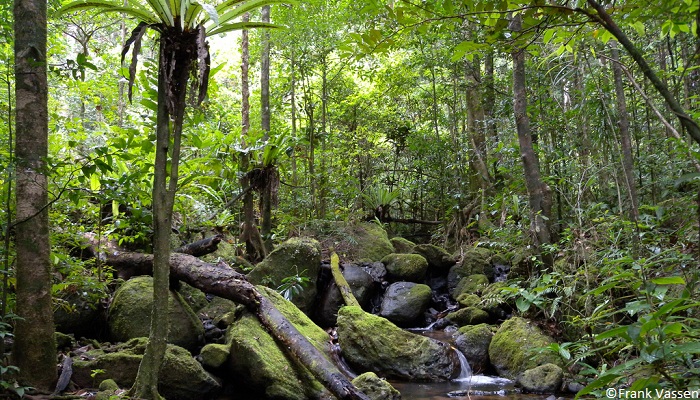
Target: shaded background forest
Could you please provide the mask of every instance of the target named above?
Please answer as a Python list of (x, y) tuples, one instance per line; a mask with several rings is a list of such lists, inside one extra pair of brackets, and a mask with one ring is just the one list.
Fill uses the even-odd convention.
[[(568, 3), (523, 13), (523, 29), (515, 29), (509, 11), (519, 5), (503, 2), (315, 1), (272, 8), (272, 21), (287, 28), (250, 32), (250, 127), (245, 130), (241, 115), (240, 37), (232, 34), (212, 41), (212, 77), (206, 102), (187, 112), (176, 207), (177, 231), (194, 236), (211, 229), (237, 237), (244, 218), (240, 204), (243, 178), (249, 178), (258, 211), (266, 196), (272, 203), (272, 226), (259, 228), (268, 246), (305, 231), (329, 229), (325, 221), (355, 221), (376, 217), (394, 233), (418, 242), (435, 242), (453, 250), (472, 244), (521, 253), (533, 277), (513, 291), (521, 310), (552, 320), (566, 314), (581, 327), (596, 326), (597, 317), (626, 306), (615, 299), (637, 300), (635, 292), (651, 279), (669, 275), (681, 276), (691, 294), (697, 281), (699, 162), (697, 147), (653, 86), (611, 34)], [(127, 247), (148, 248), (152, 232), (151, 191), (156, 101), (155, 42), (146, 38), (131, 103), (127, 101), (126, 65), (120, 69), (120, 50), (133, 24), (110, 15), (83, 13), (49, 21), (50, 201), (54, 267), (66, 278), (53, 286), (59, 307), (63, 296), (79, 290), (96, 294), (105, 283), (100, 276), (85, 276), (82, 263), (66, 250), (87, 231), (114, 238)], [(626, 2), (608, 4), (609, 12), (694, 121), (699, 120), (698, 1)], [(13, 207), (8, 193), (12, 180), (12, 30), (3, 22), (1, 35), (3, 76), (0, 163), (3, 167), (0, 218), (5, 239)], [(527, 113), (535, 165), (523, 164), (523, 142), (519, 140), (513, 59), (519, 49), (524, 49)], [(532, 210), (531, 174), (536, 167), (552, 210)], [(270, 133), (261, 127), (260, 82), (269, 79)], [(263, 37), (270, 34), (270, 76), (260, 75)], [(644, 298), (649, 308), (625, 309), (630, 315), (654, 309), (651, 298)], [(547, 241), (538, 236), (537, 219), (551, 235)], [(612, 291), (577, 297), (571, 293), (589, 293), (598, 286)], [(9, 21), (10, 5), (4, 4), (2, 21)], [(11, 259), (8, 245), (3, 256), (8, 271)], [(543, 268), (550, 272), (543, 277), (533, 272)]]

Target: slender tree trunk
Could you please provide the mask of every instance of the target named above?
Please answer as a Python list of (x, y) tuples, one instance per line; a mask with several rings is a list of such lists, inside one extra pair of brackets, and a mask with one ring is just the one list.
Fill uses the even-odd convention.
[(327, 71), (328, 67), (327, 58), (325, 54), (321, 57), (322, 73), (322, 82), (321, 105), (321, 135), (319, 139), (321, 145), (320, 162), (321, 172), (318, 180), (319, 184), (318, 197), (319, 198), (317, 212), (318, 218), (323, 219), (326, 212), (326, 162), (325, 151), (326, 137), (328, 136), (327, 127), (327, 109), (328, 87)]
[[(297, 114), (296, 91), (296, 67), (295, 63), (296, 61), (294, 49), (291, 50), (290, 70), (290, 80), (291, 124), (291, 135), (294, 140), (296, 140), (297, 134)], [(292, 179), (292, 184), (294, 187), (292, 191), (292, 198), (295, 210), (298, 202), (296, 188), (298, 185), (298, 176), (297, 159), (296, 148), (291, 157)]]
[[(255, 225), (255, 218), (253, 192), (250, 189), (250, 179), (248, 173), (250, 169), (250, 157), (249, 153), (241, 153), (239, 161), (239, 169), (241, 173), (241, 188), (245, 193), (243, 197), (243, 216), (242, 231), (240, 236), (241, 240), (245, 242), (246, 249), (246, 253), (251, 260), (256, 260), (263, 257), (264, 253), (261, 249), (257, 249), (259, 234)], [(245, 149), (247, 146), (247, 138), (250, 126), (249, 81), (249, 35), (248, 30), (243, 30), (241, 34), (241, 117), (242, 124), (241, 139), (241, 147)], [(247, 12), (242, 19), (245, 23), (249, 21), (249, 15)]]
[[(268, 30), (263, 30), (261, 65), (261, 126), (264, 133), (264, 138), (269, 141), (270, 131), (270, 100), (269, 96), (270, 78), (270, 36)], [(272, 251), (272, 242), (271, 238), (272, 232), (272, 208), (273, 204), (272, 197), (272, 182), (267, 181), (264, 187), (261, 198), (261, 232), (266, 252)], [(261, 8), (262, 16), (262, 22), (270, 23), (270, 5)], [(264, 168), (277, 168), (274, 164)], [(272, 179), (271, 175), (267, 176)]]
[(20, 318), (16, 323), (13, 356), (14, 362), (20, 369), (19, 382), (46, 392), (56, 381), (56, 351), (51, 291), (52, 284), (51, 275), (48, 206), (48, 186), (45, 160), (48, 154), (48, 91), (46, 58), (47, 26), (47, 2), (39, 0), (16, 0), (14, 4), (15, 62), (16, 134), (16, 223), (15, 231), (16, 271), (16, 313)]
[(479, 57), (474, 57), (473, 61), (465, 63), (466, 96), (467, 110), (467, 123), (470, 146), (472, 150), (469, 159), (469, 166), (471, 171), (472, 183), (470, 184), (472, 191), (487, 190), (491, 180), (487, 164), (486, 152), (485, 119), (485, 113), (482, 100), (481, 79), (481, 63)]
[[(548, 185), (542, 181), (538, 157), (534, 150), (529, 118), (527, 111), (527, 100), (525, 66), (525, 50), (521, 48), (515, 48), (512, 53), (513, 63), (513, 83), (515, 119), (525, 177), (525, 182), (529, 196), (529, 200), (531, 219), (531, 233), (535, 244), (539, 249), (544, 245), (551, 243), (551, 232), (550, 228), (552, 199), (551, 198), (551, 191)], [(511, 24), (512, 29), (517, 32), (522, 28), (521, 15), (516, 15)], [(551, 255), (544, 254), (545, 267), (551, 265)]]
[[(154, 299), (151, 320), (149, 339), (131, 394), (136, 397), (147, 399), (161, 399), (158, 389), (158, 381), (166, 350), (169, 325), (168, 303), (170, 279), (169, 261), (170, 257), (170, 240), (174, 202), (179, 174), (179, 158), (186, 100), (186, 92), (192, 59), (189, 53), (193, 51), (192, 45), (183, 45), (177, 33), (166, 32), (161, 36), (159, 52), (158, 99), (156, 137), (156, 155), (154, 167), (154, 183), (152, 196), (154, 227), (153, 293)], [(172, 108), (168, 106), (168, 88), (165, 75), (169, 72), (173, 75), (169, 77), (176, 83), (177, 92), (173, 94)], [(170, 71), (165, 66), (174, 61)], [(182, 56), (171, 56), (175, 53), (182, 53)], [(170, 158), (170, 167), (168, 170), (168, 158)]]
[(620, 142), (622, 154), (622, 164), (628, 193), (630, 201), (630, 218), (633, 222), (638, 220), (638, 203), (636, 187), (634, 179), (634, 165), (633, 161), (631, 139), (629, 129), (629, 119), (626, 102), (622, 76), (622, 70), (619, 62), (619, 54), (616, 42), (610, 41), (612, 64), (616, 97), (616, 102), (618, 117), (618, 125), (620, 133)]

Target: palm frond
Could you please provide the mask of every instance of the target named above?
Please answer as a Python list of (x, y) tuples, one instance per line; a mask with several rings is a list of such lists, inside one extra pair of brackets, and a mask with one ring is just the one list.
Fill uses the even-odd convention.
[[(219, 21), (222, 25), (227, 23), (232, 20), (241, 16), (247, 12), (261, 7), (267, 5), (278, 3), (291, 4), (296, 4), (296, 1), (284, 0), (251, 0), (245, 2), (239, 6), (234, 8), (227, 11), (219, 17)], [(227, 8), (219, 8), (226, 3), (224, 3), (217, 8), (218, 12)], [(234, 1), (233, 4), (242, 3), (239, 1)]]
[(172, 13), (170, 9), (168, 0), (146, 0), (150, 6), (158, 16), (161, 22), (169, 26), (174, 26), (174, 21)]
[(152, 24), (159, 22), (158, 16), (147, 9), (141, 7), (135, 2), (126, 6), (122, 2), (118, 2), (107, 0), (79, 0), (65, 4), (55, 12), (55, 18), (75, 11), (88, 10), (94, 10), (99, 13), (114, 12), (120, 12), (136, 18), (137, 19)]
[(280, 26), (271, 23), (253, 22), (237, 22), (235, 23), (223, 24), (207, 33), (207, 36), (211, 36), (219, 34), (238, 30), (258, 28), (280, 28)]

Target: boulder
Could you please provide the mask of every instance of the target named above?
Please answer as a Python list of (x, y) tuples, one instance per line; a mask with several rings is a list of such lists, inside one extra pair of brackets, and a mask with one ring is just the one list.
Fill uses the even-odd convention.
[(458, 331), (453, 334), (453, 337), (456, 348), (464, 354), (468, 361), (472, 369), (475, 374), (484, 373), (489, 368), (490, 364), (488, 349), (494, 334), (491, 330), (489, 325), (485, 324), (462, 326)]
[(370, 275), (375, 282), (380, 284), (386, 280), (387, 272), (386, 268), (382, 262), (378, 261), (373, 262), (364, 262), (360, 264), (361, 268)]
[[(230, 326), (227, 333), (227, 342), (230, 346), (229, 366), (235, 374), (236, 381), (254, 394), (259, 398), (301, 400), (321, 398), (325, 396), (326, 390), (312, 375), (306, 368), (286, 355), (254, 315), (244, 310), (240, 319)], [(271, 300), (278, 309), (313, 345), (325, 354), (329, 354), (329, 338), (327, 333), (317, 326), (295, 306), (271, 289), (259, 287), (262, 293)]]
[[(359, 266), (351, 263), (342, 263), (342, 273), (346, 280), (353, 294), (362, 307), (367, 307), (377, 288), (378, 284), (369, 273)], [(315, 317), (320, 325), (326, 327), (336, 325), (337, 312), (344, 304), (341, 294), (335, 283), (331, 282), (323, 292), (318, 306), (317, 307)]]
[(180, 286), (178, 290), (177, 290), (193, 311), (198, 314), (200, 310), (208, 306), (209, 302), (206, 297), (206, 296), (202, 291), (187, 284), (183, 282), (180, 282)]
[(487, 312), (475, 307), (466, 307), (450, 313), (445, 316), (445, 319), (451, 323), (459, 326), (474, 325), (485, 323), (489, 321), (489, 315)]
[(481, 299), (478, 295), (470, 293), (462, 293), (455, 298), (461, 307), (476, 307), (480, 309)]
[(414, 248), (417, 245), (411, 241), (401, 237), (394, 237), (389, 240), (392, 244), (394, 249), (393, 253), (412, 253)]
[(383, 377), (410, 380), (428, 380), (437, 381), (450, 379), (458, 367), (454, 363), (449, 345), (433, 339), (405, 331), (384, 318), (364, 312), (360, 307), (346, 306), (339, 310), (337, 331), (339, 343), (343, 354), (348, 363), (359, 371), (372, 371)]
[(432, 296), (432, 292), (429, 286), (422, 284), (418, 284), (411, 282), (397, 282), (390, 285), (387, 289), (383, 297), (380, 308), (379, 315), (400, 326), (413, 326), (422, 319), (423, 313), (427, 310)]
[(292, 300), (302, 311), (309, 312), (317, 294), (316, 284), (321, 262), (321, 255), (320, 244), (314, 239), (303, 237), (296, 237), (288, 240), (277, 247), (246, 276), (251, 283), (264, 285), (273, 288), (279, 287), (285, 278), (298, 275), (310, 278), (309, 284), (305, 286), (300, 294), (295, 295)]
[(533, 393), (556, 393), (561, 389), (564, 375), (562, 368), (557, 365), (549, 363), (524, 371), (517, 380), (524, 392)]
[(77, 292), (71, 293), (62, 298), (62, 302), (65, 306), (58, 307), (54, 312), (54, 321), (57, 331), (67, 334), (72, 334), (76, 337), (100, 337), (106, 329), (106, 321), (104, 308), (100, 301), (102, 296), (100, 296), (95, 293), (90, 293), (80, 290)]
[(463, 277), (475, 274), (484, 274), (488, 276), (490, 271), (492, 277), (493, 275), (493, 269), (490, 264), (491, 252), (489, 249), (479, 247), (475, 247), (465, 250), (462, 260), (462, 262), (451, 267), (448, 274), (448, 286), (451, 293)]
[(349, 227), (349, 234), (352, 236), (355, 243), (350, 260), (361, 262), (371, 262), (378, 261), (387, 255), (393, 252), (394, 248), (388, 237), (387, 233), (381, 225), (373, 222), (365, 222)]
[[(139, 337), (148, 337), (150, 329), (150, 321), (153, 299), (153, 279), (149, 276), (138, 276), (128, 280), (117, 290), (109, 309), (108, 319), (109, 333), (112, 341), (123, 342)], [(178, 292), (169, 291), (169, 322), (168, 343), (189, 349), (193, 349), (200, 345), (204, 332), (201, 322), (189, 306)]]
[(414, 253), (422, 255), (428, 262), (430, 269), (438, 273), (444, 273), (448, 271), (450, 267), (456, 264), (456, 258), (444, 249), (440, 247), (430, 244), (421, 244), (416, 246), (412, 249)]
[(547, 352), (537, 352), (541, 348), (555, 342), (552, 338), (544, 334), (540, 329), (523, 318), (513, 317), (502, 324), (492, 339), (489, 349), (489, 356), (492, 363), (499, 375), (511, 379), (516, 379), (522, 372), (548, 363), (559, 364), (560, 360), (554, 354)]
[[(147, 344), (147, 338), (137, 338), (117, 347), (114, 352), (107, 352), (103, 350), (92, 350), (85, 354), (73, 357), (73, 374), (71, 379), (80, 387), (96, 387), (98, 382), (108, 378), (114, 380), (117, 385), (122, 388), (128, 388), (132, 386), (135, 380), (137, 372)], [(187, 350), (181, 347), (169, 344), (166, 350), (164, 362), (159, 382), (159, 393), (169, 400), (185, 400), (210, 398), (220, 390), (221, 385), (215, 378), (203, 369), (200, 363), (195, 360)], [(95, 370), (104, 371), (93, 377)]]
[(480, 274), (474, 274), (462, 278), (452, 291), (451, 294), (455, 299), (461, 295), (465, 293), (470, 294), (479, 294), (483, 288), (489, 285), (489, 281), (486, 275)]
[(393, 282), (404, 281), (420, 283), (424, 280), (428, 267), (428, 262), (424, 257), (418, 254), (404, 254), (392, 253), (382, 258), (381, 262), (386, 266), (388, 277)]
[(390, 383), (385, 380), (380, 378), (374, 372), (368, 372), (358, 376), (352, 380), (353, 385), (355, 386), (372, 400), (401, 400), (401, 393), (395, 389)]
[(205, 368), (212, 369), (216, 369), (225, 365), (229, 358), (231, 349), (230, 345), (225, 344), (209, 343), (204, 346), (201, 350), (198, 359)]

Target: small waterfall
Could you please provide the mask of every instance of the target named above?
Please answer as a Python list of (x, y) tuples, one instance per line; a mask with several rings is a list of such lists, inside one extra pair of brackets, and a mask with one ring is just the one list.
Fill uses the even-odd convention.
[(456, 348), (452, 346), (452, 350), (454, 351), (457, 356), (460, 363), (460, 374), (455, 378), (451, 381), (464, 382), (469, 382), (472, 377), (472, 371), (467, 359), (461, 351)]

